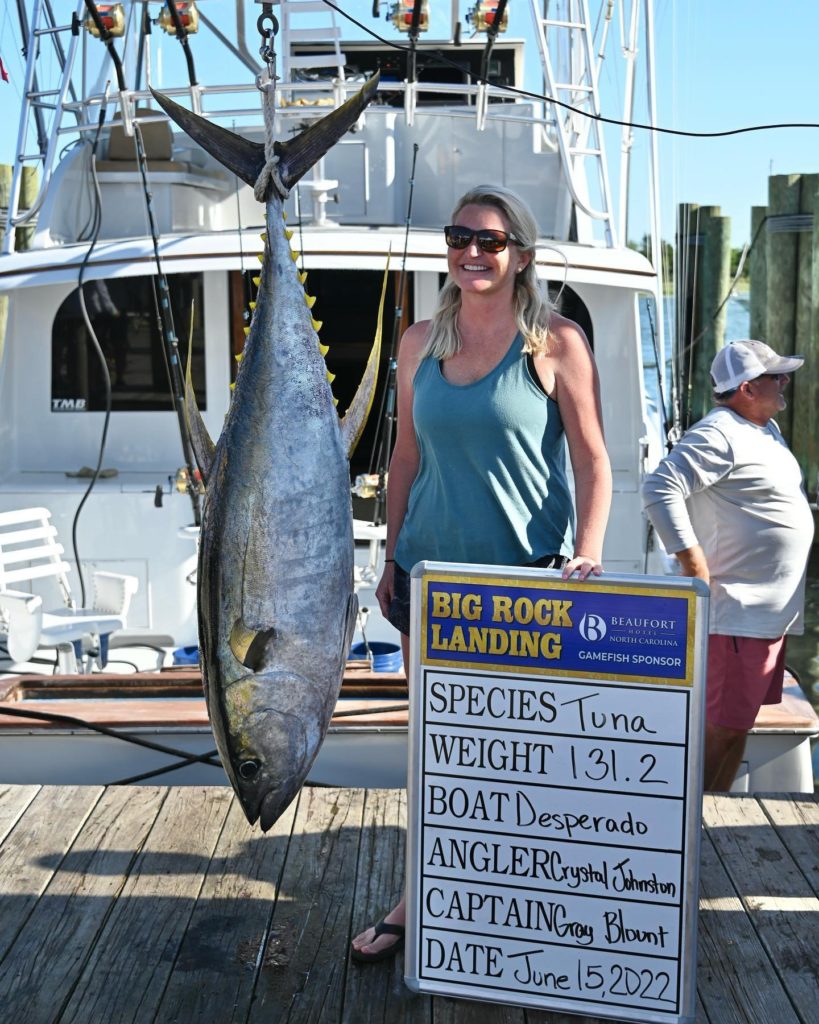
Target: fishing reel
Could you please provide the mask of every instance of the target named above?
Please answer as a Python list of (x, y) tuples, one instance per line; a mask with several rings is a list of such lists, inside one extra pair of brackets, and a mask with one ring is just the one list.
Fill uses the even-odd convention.
[[(414, 31), (417, 33), (429, 31), (429, 5), (428, 0), (398, 0), (389, 7), (386, 17), (395, 27), (399, 31), (409, 33)], [(379, 18), (379, 9), (383, 4), (383, 0), (374, 0), (372, 8), (372, 17)], [(414, 29), (413, 23), (417, 18), (417, 24)], [(417, 12), (416, 7), (420, 8)]]
[(96, 20), (90, 10), (82, 24), (84, 29), (97, 39), (104, 36), (108, 38), (124, 36), (126, 21), (123, 4), (117, 3), (115, 4), (101, 4), (96, 6)]
[(493, 34), (506, 32), (508, 25), (508, 4), (497, 0), (481, 0), (467, 13), (466, 18), (475, 32), (492, 32)]
[(164, 6), (158, 18), (157, 22), (162, 30), (170, 35), (176, 35), (179, 25), (185, 34), (194, 34), (198, 32), (199, 22), (199, 14), (194, 0), (186, 0), (186, 2), (175, 2), (173, 6), (175, 10), (175, 17), (170, 4)]

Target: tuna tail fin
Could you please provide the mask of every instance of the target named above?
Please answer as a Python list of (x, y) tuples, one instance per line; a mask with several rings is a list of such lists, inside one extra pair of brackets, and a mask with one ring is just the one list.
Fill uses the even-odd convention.
[(275, 151), (279, 157), (278, 178), (287, 191), (354, 125), (365, 108), (375, 95), (380, 77), (380, 72), (376, 72), (360, 90), (339, 107), (287, 142), (276, 142)]
[(346, 446), (348, 459), (351, 456), (363, 432), (374, 399), (380, 359), (384, 307), (390, 260), (388, 253), (382, 286), (375, 339), (365, 369), (364, 374), (354, 397), (340, 424), (343, 439)]
[[(286, 193), (355, 123), (363, 110), (375, 95), (379, 80), (378, 71), (359, 91), (341, 106), (315, 123), (292, 139), (283, 143), (276, 142), (274, 148), (279, 158), (278, 178)], [(264, 145), (246, 139), (215, 124), (181, 106), (162, 94), (151, 89), (151, 93), (165, 112), (185, 133), (236, 175), (251, 186), (255, 185), (266, 162)]]
[(185, 379), (184, 408), (185, 420), (195, 459), (206, 487), (210, 475), (215, 453), (215, 445), (209, 434), (198, 407), (192, 382), (192, 329), (189, 343)]
[(221, 163), (249, 185), (254, 186), (266, 162), (264, 145), (246, 139), (211, 122), (178, 104), (162, 94), (151, 89), (151, 93), (157, 102), (173, 121), (192, 139)]

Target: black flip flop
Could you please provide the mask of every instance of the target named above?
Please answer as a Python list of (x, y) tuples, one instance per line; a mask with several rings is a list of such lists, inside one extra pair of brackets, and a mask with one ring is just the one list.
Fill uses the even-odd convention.
[(393, 957), (403, 948), (405, 939), (405, 927), (402, 925), (386, 923), (383, 919), (374, 927), (374, 937), (370, 945), (381, 935), (388, 934), (397, 936), (396, 942), (376, 952), (368, 953), (351, 948), (351, 959), (364, 963), (373, 963)]

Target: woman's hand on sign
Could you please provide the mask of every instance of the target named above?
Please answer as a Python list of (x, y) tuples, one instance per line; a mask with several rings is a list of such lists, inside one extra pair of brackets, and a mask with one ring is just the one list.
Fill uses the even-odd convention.
[(599, 576), (603, 574), (604, 570), (602, 564), (592, 557), (583, 555), (576, 555), (564, 566), (561, 577), (565, 580), (570, 579), (576, 572), (579, 580), (584, 580), (590, 575)]

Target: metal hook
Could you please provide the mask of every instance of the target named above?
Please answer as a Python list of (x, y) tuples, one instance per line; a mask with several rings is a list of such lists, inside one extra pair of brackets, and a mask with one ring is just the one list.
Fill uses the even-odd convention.
[(272, 4), (265, 2), (262, 6), (262, 12), (257, 20), (257, 28), (262, 39), (262, 44), (259, 52), (264, 62), (271, 68), (275, 62), (275, 52), (272, 45), (273, 37), (279, 32), (279, 23), (272, 10)]

